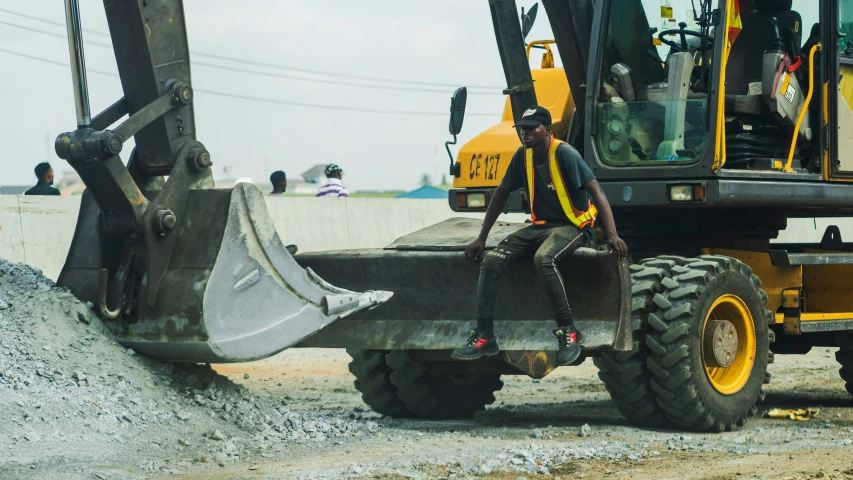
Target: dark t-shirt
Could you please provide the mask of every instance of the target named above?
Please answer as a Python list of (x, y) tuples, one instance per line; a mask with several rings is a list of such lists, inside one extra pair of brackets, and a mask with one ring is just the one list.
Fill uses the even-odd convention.
[[(591, 196), (581, 187), (596, 178), (576, 149), (563, 142), (557, 149), (556, 155), (570, 198), (575, 209), (585, 211)], [(538, 161), (534, 156), (534, 166), (535, 170), (534, 181), (535, 194), (534, 201), (534, 210), (537, 220), (543, 220), (547, 223), (570, 223), (563, 210), (552, 183), (547, 161)], [(515, 153), (501, 183), (504, 188), (511, 192), (523, 187), (529, 198), (523, 145)]]
[(40, 180), (35, 186), (25, 192), (25, 195), (60, 195), (60, 191), (57, 189), (51, 186), (46, 182)]

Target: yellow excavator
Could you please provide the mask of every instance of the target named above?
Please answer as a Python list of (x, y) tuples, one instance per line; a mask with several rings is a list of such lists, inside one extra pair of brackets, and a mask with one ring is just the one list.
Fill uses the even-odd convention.
[[(584, 336), (584, 357), (592, 357), (617, 408), (634, 424), (711, 431), (737, 430), (756, 411), (774, 354), (801, 354), (816, 346), (838, 346), (841, 374), (853, 394), (853, 249), (832, 226), (820, 241), (795, 244), (770, 243), (792, 218), (853, 215), (853, 160), (849, 78), (853, 57), (845, 35), (853, 29), (852, 0), (817, 0), (820, 21), (806, 29), (790, 0), (754, 0), (754, 11), (742, 12), (742, 28), (734, 39), (729, 27), (736, 0), (697, 0), (694, 31), (685, 25), (655, 33), (640, 0), (544, 0), (555, 43), (526, 43), (514, 0), (488, 0), (510, 100), (493, 148), (485, 141), (455, 158), (453, 172), (458, 187), (450, 192), (450, 206), (461, 211), (483, 211), (508, 162), (514, 135), (509, 123), (532, 104), (547, 104), (561, 123), (556, 132), (579, 148), (611, 202), (620, 236), (628, 242), (632, 258), (621, 261), (609, 252), (583, 248), (561, 262), (567, 295)], [(265, 357), (290, 346), (346, 348), (353, 357), (350, 369), (365, 402), (380, 414), (426, 418), (466, 417), (494, 402), (503, 375), (545, 376), (556, 368), (551, 312), (542, 282), (530, 261), (511, 266), (497, 307), (496, 332), (502, 340), (502, 354), (473, 362), (452, 361), (450, 351), (463, 343), (473, 322), (478, 268), (466, 263), (461, 251), (481, 228), (476, 219), (452, 219), (405, 236), (384, 248), (289, 255), (268, 217), (260, 190), (250, 185), (215, 190), (210, 172), (211, 155), (195, 137), (190, 63), (181, 1), (103, 0), (125, 97), (90, 119), (76, 0), (66, 0), (78, 126), (57, 138), (56, 153), (78, 171), (87, 185), (72, 246), (58, 283), (95, 305), (121, 343), (147, 355), (178, 362), (233, 362)], [(567, 89), (533, 87), (563, 82), (556, 67), (529, 71), (529, 48), (557, 46)], [(460, 88), (451, 103), (450, 134), (461, 131), (466, 93)], [(501, 223), (492, 230), (487, 249), (526, 224)], [(120, 157), (122, 146), (132, 135), (137, 141), (126, 168)], [(660, 55), (655, 37), (670, 50)]]
[[(818, 21), (808, 26), (790, 0), (701, 0), (694, 8), (695, 31), (685, 25), (659, 32), (649, 21), (641, 0), (543, 1), (556, 41), (577, 106), (567, 137), (583, 154), (613, 205), (619, 230), (632, 252), (632, 348), (622, 352), (601, 351), (594, 360), (602, 379), (621, 412), (635, 424), (655, 426), (670, 423), (693, 429), (719, 431), (739, 428), (764, 396), (762, 385), (771, 379), (766, 369), (775, 354), (803, 354), (816, 346), (837, 346), (842, 379), (853, 394), (853, 305), (848, 285), (853, 247), (842, 241), (838, 227), (830, 226), (819, 241), (797, 244), (769, 243), (788, 225), (788, 219), (845, 216), (853, 212), (853, 152), (850, 147), (853, 136), (853, 49), (846, 36), (853, 31), (853, 1), (822, 0), (800, 5), (817, 12)], [(470, 177), (468, 148), (489, 150), (486, 131), (464, 146), (451, 169), (456, 177), (448, 200), (455, 211), (484, 211), (497, 180)], [(550, 100), (554, 88), (529, 88), (516, 39), (495, 27), (513, 109)], [(507, 123), (499, 131), (517, 145)], [(589, 38), (579, 34), (587, 20), (592, 27)], [(522, 199), (506, 209), (513, 211), (527, 208)], [(663, 57), (655, 47), (670, 47)]]

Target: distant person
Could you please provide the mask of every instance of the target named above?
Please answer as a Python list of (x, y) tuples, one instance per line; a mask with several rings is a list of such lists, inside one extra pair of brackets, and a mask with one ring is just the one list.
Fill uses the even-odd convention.
[(273, 191), (268, 195), (279, 195), (283, 194), (286, 190), (287, 185), (287, 181), (285, 172), (279, 170), (272, 173), (270, 177), (271, 182), (273, 187)]
[(327, 183), (320, 188), (315, 197), (349, 197), (348, 191), (342, 182), (342, 169), (335, 164), (328, 164), (324, 172), (327, 177)]
[(52, 186), (54, 179), (54, 173), (49, 163), (44, 162), (37, 165), (34, 170), (36, 176), (38, 180), (36, 185), (25, 192), (25, 195), (60, 195), (60, 191)]

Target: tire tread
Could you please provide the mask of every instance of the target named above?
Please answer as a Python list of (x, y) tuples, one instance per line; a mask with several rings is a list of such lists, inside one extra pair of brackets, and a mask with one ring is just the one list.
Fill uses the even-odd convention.
[[(655, 298), (654, 302), (659, 311), (648, 321), (653, 327), (646, 340), (650, 353), (647, 364), (653, 376), (651, 384), (657, 395), (657, 400), (668, 420), (677, 425), (699, 431), (728, 431), (740, 428), (749, 416), (757, 411), (755, 403), (764, 397), (763, 388), (751, 406), (739, 409), (740, 413), (723, 415), (710, 409), (699, 395), (690, 365), (691, 355), (689, 343), (693, 337), (698, 305), (712, 280), (718, 275), (726, 273), (736, 273), (749, 279), (762, 302), (762, 311), (754, 314), (758, 321), (762, 316), (768, 325), (774, 320), (771, 312), (764, 305), (769, 297), (761, 288), (761, 283), (750, 267), (733, 258), (717, 255), (703, 255), (694, 259), (684, 259), (672, 269), (672, 276), (662, 282), (663, 290)], [(853, 354), (848, 368), (853, 381)], [(773, 342), (772, 330), (768, 329), (768, 341)], [(768, 350), (768, 363), (772, 362), (772, 354)], [(764, 375), (763, 383), (769, 382), (769, 375)]]

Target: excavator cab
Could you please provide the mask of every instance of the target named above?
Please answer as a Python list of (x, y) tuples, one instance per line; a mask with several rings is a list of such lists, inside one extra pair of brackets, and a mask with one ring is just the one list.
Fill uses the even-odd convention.
[[(267, 212), (264, 196), (254, 184), (239, 184), (233, 188), (215, 188), (211, 171), (212, 156), (196, 138), (189, 58), (182, 2), (104, 1), (124, 96), (95, 118), (90, 116), (79, 12), (77, 0), (65, 0), (77, 114), (77, 128), (56, 138), (56, 152), (78, 172), (86, 187), (71, 248), (57, 283), (84, 300), (92, 302), (120, 343), (139, 352), (168, 361), (209, 363), (246, 361), (270, 356), (307, 338), (334, 321), (362, 309), (375, 307), (390, 299), (391, 292), (371, 291), (362, 293), (338, 288), (296, 263), (280, 239), (288, 232), (277, 232)], [(126, 164), (121, 157), (124, 143), (134, 137), (136, 145)]]
[(809, 47), (803, 56), (801, 48), (803, 26), (801, 14), (791, 9), (791, 2), (778, 2), (760, 1), (755, 3), (756, 11), (750, 14), (731, 46), (726, 64), (726, 80), (725, 109), (732, 118), (726, 122), (727, 168), (774, 168), (773, 160), (786, 158), (793, 128), (798, 127), (797, 139), (798, 155), (792, 162), (791, 169), (801, 171), (810, 164), (800, 160), (812, 152), (813, 126), (809, 109), (805, 108), (803, 120), (797, 125), (798, 115), (804, 108), (809, 83), (808, 70)]
[[(822, 71), (813, 69), (815, 62), (820, 66), (822, 22), (817, 22), (804, 39), (802, 17), (790, 0), (760, 0), (741, 2), (701, 0), (691, 20), (697, 27), (690, 30), (682, 20), (679, 27), (657, 32), (656, 42), (641, 0), (610, 0), (599, 2), (597, 23), (601, 28), (591, 47), (590, 84), (595, 86), (597, 93), (588, 100), (594, 110), (589, 137), (601, 165), (623, 169), (702, 164), (702, 168), (808, 174), (821, 172), (821, 149), (815, 132), (821, 130)], [(666, 53), (661, 56), (652, 43), (659, 43)]]
[(640, 0), (613, 0), (607, 20), (603, 25), (606, 29), (601, 52), (601, 79), (598, 84), (597, 101), (594, 107), (596, 148), (605, 164), (618, 165), (657, 164), (692, 162), (703, 155), (709, 138), (707, 134), (707, 88), (710, 46), (711, 42), (707, 29), (698, 31), (686, 29), (686, 23), (682, 22), (678, 29), (659, 31), (656, 38), (669, 49), (661, 59), (652, 35), (650, 24)]

